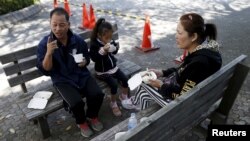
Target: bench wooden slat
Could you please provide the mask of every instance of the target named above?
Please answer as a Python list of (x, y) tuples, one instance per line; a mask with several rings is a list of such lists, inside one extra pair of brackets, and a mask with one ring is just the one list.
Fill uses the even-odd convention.
[(118, 40), (119, 38), (118, 32), (114, 32), (112, 38), (114, 40)]
[(13, 74), (15, 74), (22, 71), (35, 67), (36, 67), (37, 59), (36, 58), (20, 63), (5, 67), (4, 70), (6, 75), (9, 76)]
[(118, 31), (118, 25), (117, 24), (113, 24), (112, 28), (113, 26), (113, 29), (114, 33), (116, 31)]
[(4, 68), (3, 69), (7, 77), (8, 76), (9, 76), (13, 74), (18, 74), (16, 73), (21, 72), (19, 68), (19, 65), (17, 64), (14, 64), (10, 65)]
[(10, 78), (9, 77), (8, 82), (11, 88), (12, 87), (13, 87), (20, 84), (24, 83), (24, 82), (21, 75), (17, 76), (13, 77), (15, 78)]
[(0, 60), (2, 64), (5, 64), (10, 62), (14, 62), (16, 59), (14, 54), (12, 53), (8, 54), (5, 55), (1, 56), (0, 55)]
[[(138, 72), (138, 70), (140, 70), (141, 68), (140, 66), (136, 66), (136, 65), (129, 68), (127, 69), (128, 70), (128, 72)], [(130, 77), (132, 76), (132, 74), (127, 74)], [(126, 73), (125, 73), (126, 74)]]
[(16, 59), (18, 60), (32, 56), (36, 56), (37, 46), (33, 46), (35, 47), (28, 48), (17, 52), (15, 52)]
[(122, 62), (118, 65), (122, 68), (124, 68), (128, 69), (134, 66), (135, 65), (127, 61), (123, 61), (125, 62)]
[(78, 34), (84, 39), (86, 39), (90, 38), (92, 30), (88, 30), (84, 31)]
[(26, 82), (37, 78), (41, 76), (43, 76), (43, 74), (37, 69), (36, 69), (32, 71), (27, 73), (16, 76), (9, 79), (8, 80), (10, 86), (12, 87)]
[(20, 59), (24, 59), (24, 58), (36, 55), (37, 46), (36, 46), (29, 48), (25, 49), (15, 52), (11, 53), (1, 56), (0, 55), (0, 59), (3, 65), (4, 64), (9, 63), (20, 60)]

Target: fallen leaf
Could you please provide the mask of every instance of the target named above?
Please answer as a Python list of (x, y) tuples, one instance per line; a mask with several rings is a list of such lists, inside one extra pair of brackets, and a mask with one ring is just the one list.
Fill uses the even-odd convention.
[(5, 117), (7, 118), (9, 118), (14, 115), (11, 114), (9, 114)]
[(15, 129), (11, 128), (9, 130), (10, 133), (14, 134), (15, 133)]
[(67, 127), (66, 130), (67, 131), (71, 129), (71, 125)]

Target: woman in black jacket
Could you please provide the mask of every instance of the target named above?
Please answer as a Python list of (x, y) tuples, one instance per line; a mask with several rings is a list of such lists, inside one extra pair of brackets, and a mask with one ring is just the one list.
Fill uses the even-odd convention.
[(149, 105), (149, 101), (153, 100), (157, 102), (160, 106), (166, 106), (170, 101), (192, 89), (196, 85), (220, 69), (222, 62), (221, 56), (219, 52), (219, 44), (215, 41), (217, 35), (216, 26), (213, 24), (205, 24), (203, 19), (200, 15), (193, 13), (182, 15), (177, 27), (176, 40), (177, 46), (182, 49), (186, 50), (190, 53), (184, 60), (184, 61), (180, 66), (176, 68), (172, 68), (165, 70), (150, 69), (159, 77), (163, 77), (163, 80), (155, 79), (157, 80), (150, 80), (147, 84), (143, 83), (139, 86), (136, 93), (134, 99), (133, 97), (132, 102), (136, 105), (140, 104), (140, 109), (145, 109)]

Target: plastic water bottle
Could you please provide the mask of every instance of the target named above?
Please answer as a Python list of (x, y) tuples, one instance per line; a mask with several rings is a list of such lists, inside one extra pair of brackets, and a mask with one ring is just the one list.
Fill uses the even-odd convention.
[(128, 122), (128, 130), (130, 130), (136, 127), (137, 125), (137, 120), (135, 114), (136, 113), (131, 113), (131, 115)]

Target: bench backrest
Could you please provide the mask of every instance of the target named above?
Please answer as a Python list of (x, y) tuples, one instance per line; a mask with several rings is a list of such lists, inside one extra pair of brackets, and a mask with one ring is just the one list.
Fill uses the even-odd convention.
[(182, 131), (190, 129), (206, 118), (207, 111), (209, 111), (210, 107), (219, 100), (221, 100), (220, 104), (217, 111), (221, 114), (227, 116), (231, 108), (239, 90), (243, 82), (247, 75), (249, 68), (241, 64), (240, 63), (246, 58), (245, 54), (240, 56), (222, 68), (217, 72), (199, 84), (194, 88), (185, 94), (179, 97), (175, 100), (171, 102), (168, 106), (162, 108), (150, 116), (147, 120), (140, 124), (130, 132), (118, 139), (122, 141), (126, 140), (131, 141), (136, 141), (141, 140), (148, 141), (155, 140), (159, 141), (172, 140)]
[[(4, 65), (3, 69), (5, 73), (8, 78), (8, 82), (11, 88), (12, 87), (16, 86), (21, 84), (22, 90), (26, 94), (27, 90), (25, 83), (29, 81), (40, 77), (44, 75), (36, 68), (37, 57), (36, 56), (37, 46), (34, 46), (29, 48), (14, 52), (13, 52), (0, 56), (0, 60), (2, 64), (3, 65)], [(87, 43), (89, 47), (90, 42), (90, 38), (92, 30), (86, 30), (78, 34), (87, 42)], [(114, 40), (118, 40), (118, 29), (117, 24), (114, 24), (113, 27), (114, 32), (113, 33), (113, 38)]]

